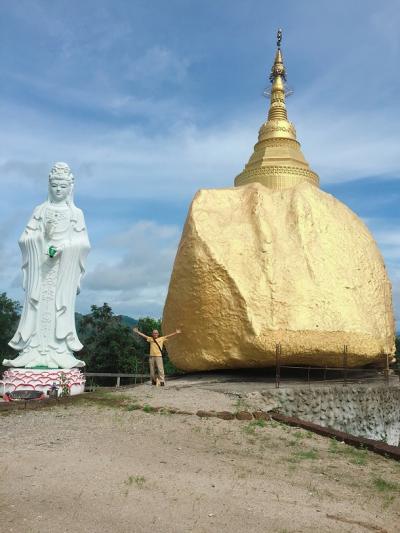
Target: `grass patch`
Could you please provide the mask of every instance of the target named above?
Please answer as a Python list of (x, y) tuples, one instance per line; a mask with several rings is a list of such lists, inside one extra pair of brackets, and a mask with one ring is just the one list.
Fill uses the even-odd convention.
[(316, 436), (310, 431), (306, 430), (297, 430), (293, 432), (292, 435), (296, 440), (301, 441), (304, 439), (312, 439)]
[(289, 431), (291, 429), (286, 426), (286, 425), (279, 422), (275, 420), (270, 420), (269, 425), (273, 428), (280, 428), (285, 431)]
[(341, 451), (339, 447), (338, 441), (334, 439), (332, 439), (329, 444), (329, 453), (335, 454), (339, 453), (337, 454), (341, 453)]
[(350, 462), (354, 464), (363, 466), (366, 465), (368, 456), (368, 451), (364, 449), (348, 448), (352, 451), (346, 452), (349, 458)]
[(329, 453), (336, 454), (346, 457), (352, 464), (364, 466), (367, 462), (368, 456), (368, 450), (361, 448), (355, 448), (351, 446), (344, 444), (340, 444), (335, 440), (331, 440), (329, 447)]
[(393, 495), (387, 495), (383, 504), (383, 509), (387, 509), (395, 500), (395, 496)]
[(135, 403), (132, 403), (128, 405), (127, 404), (126, 409), (128, 411), (132, 411), (141, 409), (141, 406)]
[(388, 481), (381, 477), (377, 477), (372, 480), (372, 483), (375, 489), (379, 492), (385, 493), (398, 492), (400, 491), (400, 485), (397, 483), (392, 482)]
[(314, 460), (318, 458), (318, 454), (316, 450), (308, 450), (306, 451), (302, 451), (296, 452), (296, 456), (301, 460)]
[(160, 416), (161, 415), (168, 416), (172, 416), (171, 410), (170, 412), (169, 410), (165, 408), (161, 408), (159, 411)]
[(132, 397), (127, 395), (101, 390), (95, 392), (82, 395), (78, 395), (73, 397), (73, 403), (83, 403), (88, 404), (90, 403), (98, 405), (100, 407), (105, 407), (118, 408), (125, 407), (127, 402), (132, 402)]
[(95, 399), (120, 399), (124, 398), (125, 399), (129, 397), (127, 395), (119, 394), (110, 391), (98, 389), (96, 392), (91, 393), (87, 396), (93, 397)]
[(320, 497), (320, 492), (317, 486), (315, 485), (310, 482), (307, 486), (307, 489), (309, 493), (309, 495), (314, 496)]
[(266, 427), (266, 421), (265, 421), (261, 419), (257, 420), (254, 420), (245, 426), (244, 427), (244, 431), (248, 434), (254, 435), (256, 431), (257, 428), (262, 428)]
[(144, 476), (136, 476), (130, 475), (124, 483), (128, 486), (133, 486), (131, 485), (135, 484), (140, 488), (142, 488), (146, 480)]
[(240, 398), (240, 397), (236, 399), (234, 403), (235, 412), (243, 411), (251, 409), (250, 408), (250, 406), (248, 402), (242, 398)]
[[(27, 410), (46, 409), (52, 409), (60, 407), (64, 407), (66, 409), (70, 406), (81, 406), (96, 405), (99, 407), (123, 408), (128, 402), (132, 402), (132, 397), (125, 394), (117, 394), (112, 392), (101, 390), (95, 391), (97, 392), (81, 394), (74, 396), (66, 396), (55, 401), (53, 400), (45, 400), (41, 401), (40, 406), (35, 404), (27, 405)], [(0, 413), (14, 413), (23, 409), (10, 409), (6, 411), (0, 411)]]
[(373, 487), (382, 495), (383, 499), (383, 509), (387, 509), (395, 500), (400, 492), (400, 484), (394, 482), (388, 481), (381, 477), (375, 477), (372, 481)]
[(155, 409), (151, 406), (147, 404), (145, 404), (142, 409), (144, 411), (142, 412), (149, 413), (154, 413), (155, 411)]
[(297, 463), (304, 460), (315, 460), (319, 458), (318, 453), (316, 450), (313, 449), (309, 450), (303, 450), (295, 452), (292, 456), (287, 459), (291, 463)]

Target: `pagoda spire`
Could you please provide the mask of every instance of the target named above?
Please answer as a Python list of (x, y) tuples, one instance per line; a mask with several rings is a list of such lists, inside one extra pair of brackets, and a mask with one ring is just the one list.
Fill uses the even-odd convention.
[(297, 140), (295, 127), (288, 119), (285, 99), (287, 93), (286, 86), (286, 71), (281, 50), (282, 32), (280, 28), (277, 33), (277, 48), (269, 79), (271, 83), (270, 98), (270, 104), (267, 121), (262, 125), (259, 131), (258, 141), (254, 148), (254, 152), (241, 174), (236, 177), (234, 185), (238, 186), (253, 182), (259, 182), (272, 189), (284, 189), (305, 181), (317, 186), (319, 185), (319, 176), (311, 170), (301, 151), (300, 145)]
[(282, 31), (280, 28), (277, 33), (277, 49), (274, 62), (270, 74), (269, 79), (272, 84), (270, 95), (270, 107), (268, 115), (268, 120), (287, 120), (287, 113), (285, 101), (285, 93), (286, 71), (284, 64), (281, 49)]

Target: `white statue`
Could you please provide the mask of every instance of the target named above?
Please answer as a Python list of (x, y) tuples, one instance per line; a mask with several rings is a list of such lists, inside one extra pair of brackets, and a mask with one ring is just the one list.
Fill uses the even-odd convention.
[(3, 365), (13, 367), (38, 368), (64, 368), (83, 367), (85, 363), (75, 358), (72, 352), (81, 350), (83, 346), (78, 339), (75, 326), (75, 298), (80, 289), (80, 280), (84, 272), (84, 263), (90, 247), (83, 214), (73, 203), (73, 190), (74, 178), (68, 165), (64, 163), (56, 163), (49, 174), (49, 195), (47, 201), (36, 207), (19, 241), (22, 254), (23, 285), (25, 292), (25, 300), (23, 310), (18, 328), (9, 345), (20, 353), (16, 360), (3, 360)]

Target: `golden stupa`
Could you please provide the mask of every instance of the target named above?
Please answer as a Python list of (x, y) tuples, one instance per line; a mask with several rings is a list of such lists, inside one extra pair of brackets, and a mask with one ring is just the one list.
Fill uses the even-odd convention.
[(270, 78), (272, 84), (268, 119), (261, 127), (254, 152), (244, 170), (235, 178), (235, 188), (200, 190), (192, 201), (175, 260), (163, 316), (163, 327), (166, 332), (180, 327), (184, 333), (170, 340), (168, 349), (172, 362), (185, 371), (275, 366), (278, 345), (281, 363), (320, 366), (343, 366), (344, 354), (348, 365), (355, 367), (377, 362), (381, 363), (394, 354), (394, 323), (391, 288), (382, 257), (373, 238), (364, 223), (345, 205), (319, 188), (319, 177), (309, 167), (300, 149), (294, 126), (288, 121), (285, 103), (285, 85), (286, 75), (281, 52), (281, 31), (278, 31), (278, 47)]
[(296, 131), (294, 125), (288, 121), (285, 99), (286, 93), (285, 89), (286, 73), (281, 50), (282, 31), (278, 30), (277, 50), (274, 63), (271, 70), (270, 79), (272, 85), (270, 93), (270, 107), (267, 121), (260, 127), (258, 141), (254, 148), (254, 152), (242, 173), (235, 178), (235, 186), (245, 185), (255, 181), (275, 190), (291, 187), (303, 182), (307, 182), (319, 187), (319, 176), (311, 170), (300, 149), (300, 144), (296, 138)]

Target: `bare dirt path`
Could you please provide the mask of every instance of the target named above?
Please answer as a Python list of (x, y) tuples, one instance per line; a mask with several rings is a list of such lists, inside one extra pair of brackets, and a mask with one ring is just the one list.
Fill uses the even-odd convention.
[[(143, 387), (126, 395), (125, 406), (112, 407), (114, 398), (122, 395), (111, 395), (109, 405), (88, 403), (83, 398), (79, 403), (32, 411), (20, 411), (0, 416), (2, 445), (0, 451), (0, 531), (20, 533), (99, 532), (217, 532), (390, 532), (398, 532), (400, 520), (400, 465), (394, 461), (296, 429), (270, 422), (206, 419), (183, 415), (169, 415), (132, 409), (136, 397), (160, 404), (160, 391)], [(217, 397), (207, 396), (217, 410), (224, 402), (233, 403), (231, 397), (216, 406)], [(191, 400), (182, 392), (181, 401), (188, 407)], [(172, 392), (165, 391), (165, 402)]]

